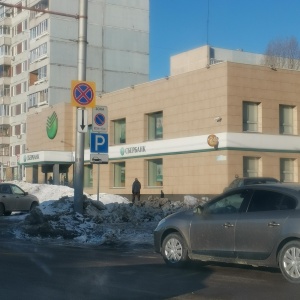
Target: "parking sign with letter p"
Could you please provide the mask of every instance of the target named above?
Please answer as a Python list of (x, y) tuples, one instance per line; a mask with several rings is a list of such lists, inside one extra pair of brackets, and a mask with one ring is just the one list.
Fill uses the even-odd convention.
[(108, 134), (104, 133), (97, 133), (91, 132), (90, 139), (90, 152), (93, 153), (108, 153)]

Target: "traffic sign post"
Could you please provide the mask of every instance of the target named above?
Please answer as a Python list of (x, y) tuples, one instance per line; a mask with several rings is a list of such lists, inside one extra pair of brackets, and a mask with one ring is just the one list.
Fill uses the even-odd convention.
[(97, 106), (93, 108), (93, 112), (92, 129), (93, 132), (107, 132), (108, 130), (108, 118), (107, 107), (105, 106)]
[[(75, 155), (74, 170), (74, 212), (82, 214), (83, 212), (83, 193), (84, 171), (83, 173), (84, 165), (84, 143), (85, 133), (76, 131), (76, 136)], [(82, 81), (86, 80), (86, 68), (87, 46), (87, 30), (88, 8), (87, 6), (88, 2), (87, 0), (79, 0), (79, 15), (84, 17), (79, 18), (78, 35), (78, 81)], [(76, 85), (74, 85), (72, 89), (72, 104), (78, 109), (81, 105), (77, 102), (80, 99), (76, 97), (77, 101), (73, 98), (74, 96), (74, 90)], [(94, 97), (96, 93), (93, 93), (93, 101), (90, 102), (90, 106), (95, 101)], [(84, 107), (88, 107), (85, 104)], [(90, 94), (88, 98), (90, 99)]]
[(92, 164), (98, 164), (98, 168), (97, 173), (98, 173), (97, 196), (97, 201), (99, 201), (99, 193), (100, 169), (100, 164), (107, 164), (108, 162), (108, 134), (106, 133), (97, 133), (91, 132), (90, 135), (90, 160)]

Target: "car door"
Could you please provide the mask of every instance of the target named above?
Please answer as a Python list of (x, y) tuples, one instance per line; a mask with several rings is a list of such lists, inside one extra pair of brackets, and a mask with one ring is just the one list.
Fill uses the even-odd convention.
[(235, 248), (237, 253), (238, 258), (243, 259), (264, 260), (270, 255), (280, 235), (282, 228), (292, 209), (296, 204), (295, 199), (281, 193), (274, 191), (259, 189), (254, 191), (252, 198), (246, 211), (240, 214), (236, 224)]
[(246, 195), (244, 191), (240, 191), (236, 192), (229, 192), (210, 203), (206, 205), (200, 214), (195, 213), (192, 218), (190, 230), (190, 243), (193, 254), (198, 255), (206, 255), (218, 257), (234, 257), (235, 232), (235, 228), (240, 208), (245, 200)]
[(11, 211), (15, 210), (16, 205), (15, 200), (12, 193), (10, 186), (11, 185), (5, 184), (1, 184), (0, 187), (0, 194), (1, 202), (4, 204), (6, 212), (7, 211)]
[(15, 185), (12, 185), (11, 188), (14, 199), (15, 205), (15, 209), (13, 210), (22, 211), (26, 211), (30, 209), (30, 207), (32, 200), (30, 196), (26, 193), (19, 187)]

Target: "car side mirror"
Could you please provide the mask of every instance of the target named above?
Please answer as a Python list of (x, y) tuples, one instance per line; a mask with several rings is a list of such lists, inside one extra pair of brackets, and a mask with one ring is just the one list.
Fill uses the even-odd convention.
[(193, 211), (195, 214), (202, 214), (204, 209), (203, 206), (200, 205), (196, 207)]
[(28, 192), (24, 192), (25, 197), (27, 194), (28, 196)]

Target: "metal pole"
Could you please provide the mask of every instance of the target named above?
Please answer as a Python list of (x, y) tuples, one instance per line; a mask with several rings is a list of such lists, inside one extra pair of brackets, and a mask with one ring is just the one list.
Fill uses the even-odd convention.
[[(83, 213), (83, 193), (84, 171), (83, 173), (84, 165), (84, 143), (85, 133), (79, 132), (76, 127), (76, 140), (75, 157), (74, 190), (74, 211), (81, 214)], [(79, 0), (79, 17), (78, 40), (78, 80), (85, 81), (86, 79), (86, 64), (87, 42), (87, 18), (88, 0)], [(76, 117), (78, 120), (79, 115), (77, 107)]]
[(97, 177), (97, 183), (98, 181), (97, 188), (97, 201), (99, 201), (99, 192), (100, 178), (99, 179), (100, 175), (100, 164), (98, 164), (98, 167), (97, 174), (98, 172)]

